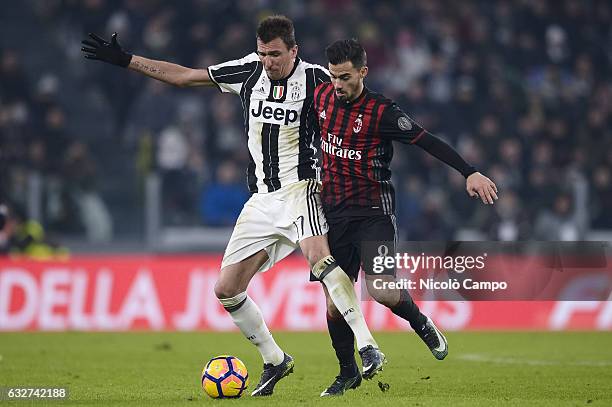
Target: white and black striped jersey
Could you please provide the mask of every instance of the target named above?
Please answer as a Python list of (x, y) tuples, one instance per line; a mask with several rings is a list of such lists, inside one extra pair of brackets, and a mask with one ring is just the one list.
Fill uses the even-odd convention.
[(317, 150), (314, 144), (317, 130), (317, 118), (313, 106), (314, 90), (318, 84), (329, 81), (328, 71), (319, 65), (311, 64), (296, 58), (294, 66), (288, 77), (280, 80), (269, 79), (257, 54), (253, 53), (243, 58), (208, 67), (209, 76), (222, 92), (236, 93), (241, 97), (244, 113), (244, 124), (247, 135), (250, 160), (247, 172), (247, 179), (250, 191), (254, 193), (268, 193), (300, 180), (318, 178), (319, 172), (319, 164), (317, 158)]

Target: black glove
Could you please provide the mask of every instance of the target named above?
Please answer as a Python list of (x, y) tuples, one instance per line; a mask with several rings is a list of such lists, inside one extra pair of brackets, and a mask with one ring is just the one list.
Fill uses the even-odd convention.
[(89, 33), (89, 37), (95, 41), (87, 39), (82, 41), (83, 46), (81, 49), (84, 53), (85, 58), (90, 59), (103, 61), (112, 64), (123, 67), (127, 67), (129, 65), (133, 55), (125, 52), (117, 41), (117, 33), (112, 34), (110, 43), (103, 39), (92, 33)]

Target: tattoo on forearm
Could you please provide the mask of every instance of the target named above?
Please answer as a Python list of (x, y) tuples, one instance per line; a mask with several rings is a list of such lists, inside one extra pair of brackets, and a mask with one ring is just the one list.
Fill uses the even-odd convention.
[(166, 75), (166, 72), (163, 71), (156, 67), (147, 65), (142, 63), (138, 61), (135, 61), (134, 64), (137, 69), (153, 74), (158, 74), (162, 76)]

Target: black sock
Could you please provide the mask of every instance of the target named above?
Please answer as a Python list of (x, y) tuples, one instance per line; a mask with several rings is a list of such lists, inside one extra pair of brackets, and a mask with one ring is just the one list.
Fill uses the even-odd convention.
[(407, 290), (402, 290), (400, 293), (400, 302), (393, 307), (389, 307), (393, 313), (408, 321), (413, 329), (414, 330), (420, 329), (427, 321), (427, 317), (421, 313), (417, 305), (415, 304)]
[(349, 325), (342, 317), (338, 318), (331, 318), (327, 314), (327, 320), (328, 330), (332, 341), (332, 345), (334, 349), (340, 365), (340, 375), (347, 377), (355, 376), (359, 371), (354, 354), (354, 335)]

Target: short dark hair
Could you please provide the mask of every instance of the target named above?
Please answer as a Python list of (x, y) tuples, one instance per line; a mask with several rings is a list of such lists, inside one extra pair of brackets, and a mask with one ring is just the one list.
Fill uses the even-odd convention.
[(263, 42), (268, 43), (277, 38), (281, 38), (289, 50), (296, 45), (294, 26), (292, 21), (288, 18), (282, 15), (273, 15), (262, 20), (259, 24), (257, 30), (257, 38)]
[(348, 39), (344, 40), (337, 40), (328, 46), (325, 51), (329, 63), (336, 65), (349, 61), (352, 63), (355, 68), (360, 68), (367, 65), (367, 58), (366, 51), (357, 39)]

